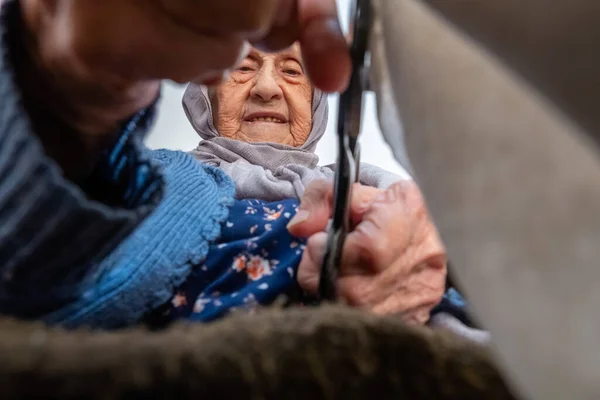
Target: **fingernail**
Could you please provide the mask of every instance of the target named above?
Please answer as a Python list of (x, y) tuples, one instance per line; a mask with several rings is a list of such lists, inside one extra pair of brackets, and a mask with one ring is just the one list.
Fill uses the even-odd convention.
[(308, 220), (310, 215), (309, 211), (299, 209), (296, 214), (288, 224), (286, 228), (290, 228), (297, 225), (302, 223)]

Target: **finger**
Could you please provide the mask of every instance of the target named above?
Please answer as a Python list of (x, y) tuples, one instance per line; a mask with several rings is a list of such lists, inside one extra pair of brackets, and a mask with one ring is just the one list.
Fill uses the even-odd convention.
[(307, 188), (302, 197), (301, 203), (296, 214), (292, 219), (288, 225), (288, 230), (292, 235), (300, 237), (307, 237), (320, 231), (324, 231), (331, 215), (333, 196), (333, 186), (331, 182), (324, 180), (315, 180)]
[(296, 0), (280, 0), (280, 4), (275, 16), (271, 29), (267, 35), (259, 40), (252, 43), (255, 47), (261, 50), (269, 52), (276, 52), (285, 49), (289, 47), (300, 38), (300, 27), (298, 13), (298, 6)]
[(346, 88), (351, 70), (351, 61), (349, 55), (347, 43), (340, 26), (335, 0), (283, 0), (276, 15), (274, 25), (268, 35), (257, 42), (252, 44), (265, 51), (276, 51), (288, 47), (297, 40), (300, 40), (303, 56), (309, 76), (314, 85), (325, 92), (337, 92), (342, 91)]
[[(297, 214), (290, 222), (288, 229), (293, 235), (301, 237), (307, 237), (317, 232), (325, 229), (332, 214), (334, 189), (333, 185), (330, 181), (320, 180), (311, 183), (304, 194)], [(375, 188), (364, 186), (360, 184), (354, 184), (352, 190), (352, 200), (350, 206), (350, 218), (352, 223), (355, 224), (361, 220), (363, 215), (370, 207), (375, 198), (383, 192), (382, 190)]]
[(360, 221), (352, 232), (348, 234), (344, 251), (344, 256), (354, 264), (361, 265), (373, 272), (379, 272), (390, 266), (410, 245), (411, 231), (416, 220), (422, 216), (418, 213), (408, 210), (406, 202), (407, 191), (404, 186), (396, 184), (386, 190), (378, 193), (362, 216)]
[(379, 294), (380, 290), (374, 284), (374, 279), (373, 275), (350, 275), (346, 276), (340, 276), (337, 283), (337, 292), (339, 299), (343, 299), (344, 302), (349, 305), (356, 308), (371, 308), (379, 299)]
[[(380, 298), (383, 300), (375, 304), (372, 308), (373, 312), (382, 315), (395, 313), (401, 314), (404, 320), (413, 320), (423, 323), (427, 320), (429, 311), (440, 302), (444, 292), (446, 279), (445, 258), (441, 256), (433, 256), (428, 260), (418, 264), (409, 271), (397, 273), (397, 268), (387, 273), (387, 277), (380, 277), (378, 281), (387, 295)], [(387, 282), (383, 286), (380, 282)]]
[(179, 25), (186, 27), (190, 30), (204, 34), (219, 35), (228, 35), (235, 34), (249, 39), (253, 37), (257, 38), (265, 36), (270, 29), (280, 6), (281, 0), (231, 0), (209, 1), (187, 0), (152, 0), (161, 10)]
[(313, 295), (318, 293), (318, 289), (320, 276), (320, 268), (324, 256), (327, 239), (327, 234), (323, 232), (319, 232), (309, 238), (300, 263), (297, 276), (298, 284), (308, 293)]
[(304, 60), (311, 81), (315, 86), (325, 92), (341, 92), (347, 87), (352, 67), (347, 44), (340, 25), (335, 0), (298, 0), (298, 14), (300, 26), (300, 41)]
[(441, 255), (435, 256), (411, 268), (406, 268), (402, 259), (380, 274), (354, 274), (340, 277), (338, 281), (338, 296), (354, 307), (367, 308), (372, 312), (382, 315), (396, 314), (402, 316), (403, 320), (424, 323), (427, 319), (428, 313), (441, 299), (445, 286), (445, 258)]
[(364, 215), (371, 207), (376, 198), (383, 193), (383, 190), (377, 188), (366, 186), (359, 184), (354, 184), (352, 191), (352, 201), (350, 207), (350, 215), (351, 225), (354, 227), (361, 221)]
[[(161, 79), (172, 79), (178, 82), (185, 82), (203, 77), (203, 75), (218, 74), (236, 63), (244, 46), (244, 40), (234, 36), (212, 36), (192, 31), (168, 18), (154, 2), (146, 2), (115, 0), (106, 0), (90, 5), (86, 2), (71, 2), (69, 10), (60, 10), (57, 22), (49, 34), (55, 36), (58, 50), (73, 53), (78, 60), (82, 60), (91, 75), (118, 74), (120, 78), (129, 79), (133, 81)], [(94, 30), (103, 31), (102, 35), (79, 35), (80, 32), (88, 32)], [(115, 77), (99, 76), (95, 78), (112, 81)], [(60, 28), (68, 25), (69, 29)], [(106, 26), (112, 26), (107, 31)]]
[(345, 250), (358, 259), (353, 262), (367, 266), (379, 272), (388, 268), (401, 258), (405, 266), (415, 266), (430, 256), (445, 253), (443, 244), (431, 219), (420, 191), (413, 181), (400, 181), (391, 186), (374, 200), (371, 206), (355, 229), (348, 235)]

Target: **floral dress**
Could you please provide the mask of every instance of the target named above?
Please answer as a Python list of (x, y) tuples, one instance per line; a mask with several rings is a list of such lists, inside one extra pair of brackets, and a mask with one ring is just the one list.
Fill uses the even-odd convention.
[[(305, 245), (305, 240), (294, 237), (287, 231), (287, 225), (296, 212), (299, 203), (295, 198), (271, 203), (259, 200), (237, 200), (230, 209), (229, 218), (222, 225), (222, 233), (220, 239), (210, 247), (207, 258), (199, 265), (195, 266), (185, 283), (177, 289), (171, 301), (148, 317), (146, 321), (149, 325), (162, 326), (172, 321), (182, 319), (201, 322), (213, 321), (235, 311), (253, 313), (259, 306), (271, 304), (279, 298), (298, 304), (316, 304), (315, 300), (304, 295), (296, 280), (297, 271)], [(432, 315), (441, 312), (449, 313), (469, 326), (471, 325), (465, 301), (455, 289), (450, 288), (444, 296), (441, 303), (432, 311)]]
[(212, 245), (204, 262), (200, 265), (196, 266), (184, 284), (176, 292), (170, 303), (157, 311), (160, 316), (161, 323), (179, 319), (206, 322), (214, 320), (236, 311), (253, 312), (258, 306), (271, 304), (283, 295), (289, 300), (302, 294), (296, 280), (296, 274), (305, 246), (305, 241), (290, 235), (287, 230), (287, 225), (296, 212), (299, 202), (293, 199), (270, 203), (259, 200), (237, 200), (231, 208), (228, 220), (222, 224), (222, 233), (219, 241)]

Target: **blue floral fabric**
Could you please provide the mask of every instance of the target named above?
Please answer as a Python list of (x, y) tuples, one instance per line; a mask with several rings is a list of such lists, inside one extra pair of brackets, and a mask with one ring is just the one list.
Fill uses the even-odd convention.
[(296, 281), (296, 274), (306, 242), (289, 234), (286, 227), (290, 220), (295, 215), (299, 202), (292, 199), (272, 203), (256, 200), (237, 200), (231, 208), (229, 218), (222, 225), (222, 234), (219, 240), (211, 246), (206, 260), (195, 268), (184, 284), (178, 288), (171, 302), (161, 312), (166, 320), (183, 319), (205, 322), (214, 320), (236, 310), (251, 312), (259, 305), (267, 305), (273, 303), (280, 295), (301, 293)]
[[(237, 200), (231, 208), (228, 220), (222, 224), (222, 234), (219, 240), (211, 246), (204, 262), (196, 267), (183, 285), (179, 287), (171, 301), (157, 312), (159, 324), (182, 319), (201, 322), (213, 321), (235, 311), (253, 312), (260, 305), (269, 305), (282, 295), (286, 295), (299, 305), (311, 300), (304, 296), (296, 281), (296, 275), (305, 245), (305, 240), (291, 236), (286, 229), (287, 225), (296, 212), (299, 204), (297, 200), (292, 199), (271, 203), (259, 200)], [(471, 322), (467, 310), (467, 304), (458, 291), (451, 287), (445, 294), (439, 305), (432, 310), (432, 315), (441, 312), (451, 313), (469, 326)]]

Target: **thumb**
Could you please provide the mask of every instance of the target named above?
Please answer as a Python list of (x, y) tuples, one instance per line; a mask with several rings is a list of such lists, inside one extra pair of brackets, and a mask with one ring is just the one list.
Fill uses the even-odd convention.
[(333, 186), (331, 182), (324, 180), (315, 180), (307, 188), (302, 198), (296, 214), (287, 226), (289, 232), (293, 235), (299, 237), (307, 237), (321, 231), (325, 230), (332, 211), (333, 191)]

